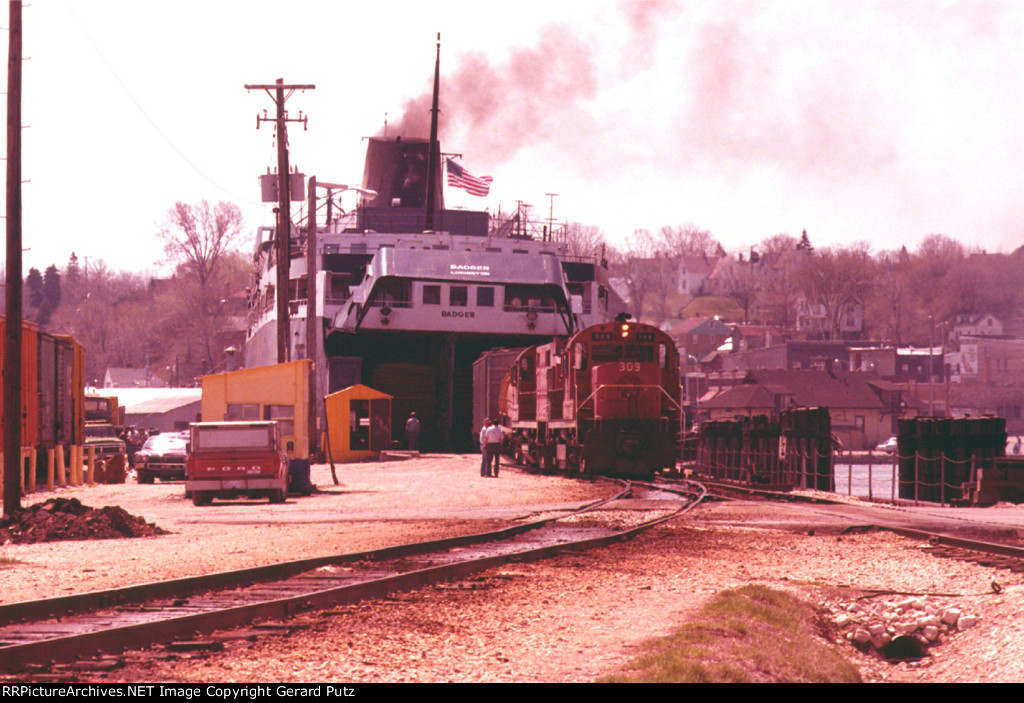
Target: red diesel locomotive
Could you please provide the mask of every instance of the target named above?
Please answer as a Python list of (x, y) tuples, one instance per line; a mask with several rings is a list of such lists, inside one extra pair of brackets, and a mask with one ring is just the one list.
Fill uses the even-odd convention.
[(501, 422), (512, 431), (512, 453), (518, 461), (549, 469), (557, 468), (577, 473), (649, 477), (659, 468), (674, 467), (681, 419), (678, 351), (669, 335), (654, 326), (626, 321), (594, 325), (568, 338), (560, 337), (547, 344), (530, 347), (521, 352), (505, 377), (506, 393)]

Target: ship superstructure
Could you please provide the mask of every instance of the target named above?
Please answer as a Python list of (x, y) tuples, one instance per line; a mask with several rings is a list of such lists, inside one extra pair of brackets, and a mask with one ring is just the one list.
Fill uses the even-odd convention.
[[(520, 207), (514, 214), (492, 217), (488, 212), (444, 208), (438, 144), (422, 139), (370, 138), (361, 187), (310, 184), (312, 193), (325, 195), (326, 219), (320, 222), (315, 197), (309, 201), (314, 224), (293, 225), (290, 234), (288, 360), (313, 358), (319, 398), (359, 382), (392, 395), (392, 435), (399, 440), (408, 413), (416, 411), (422, 426), (421, 444), (429, 449), (462, 449), (472, 446), (472, 364), (482, 352), (495, 348), (529, 346), (556, 335), (570, 335), (589, 325), (610, 319), (610, 290), (606, 262), (598, 255), (570, 260), (566, 255), (565, 229), (552, 221), (535, 222)], [(247, 368), (279, 362), (275, 227), (262, 227), (257, 232), (245, 362)], [(355, 190), (360, 200), (352, 211), (335, 216), (334, 199), (345, 190)], [(308, 290), (315, 290), (311, 305)]]

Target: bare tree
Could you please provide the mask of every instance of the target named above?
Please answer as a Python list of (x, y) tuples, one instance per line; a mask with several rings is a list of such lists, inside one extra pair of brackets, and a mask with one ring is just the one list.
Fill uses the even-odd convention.
[(721, 249), (720, 243), (706, 230), (701, 229), (693, 223), (688, 223), (684, 225), (672, 227), (668, 226), (662, 227), (659, 233), (659, 246), (669, 256), (674, 258), (677, 262), (684, 256), (704, 256), (710, 258), (717, 258)]
[(847, 304), (864, 303), (870, 290), (873, 277), (873, 262), (869, 253), (869, 246), (864, 242), (847, 247), (834, 247), (806, 253), (801, 271), (801, 288), (809, 303), (821, 306), (824, 311), (824, 323), (831, 339), (840, 339), (841, 317)]
[(883, 334), (899, 346), (908, 340), (914, 305), (912, 292), (913, 282), (910, 276), (911, 263), (909, 254), (904, 250), (893, 252), (883, 252), (878, 255), (875, 284), (867, 302), (866, 315), (875, 331)]
[(168, 259), (205, 288), (217, 272), (218, 267), (225, 254), (234, 249), (240, 239), (243, 229), (243, 219), (240, 209), (232, 203), (222, 201), (212, 208), (204, 199), (198, 206), (179, 201), (169, 211), (165, 222), (158, 233)]
[(614, 250), (610, 252), (614, 266), (623, 278), (634, 318), (638, 320), (644, 316), (646, 303), (657, 294), (659, 273), (654, 263), (657, 249), (654, 237), (648, 229), (638, 229), (626, 239), (626, 249), (622, 251)]
[(599, 227), (592, 225), (586, 225), (576, 222), (571, 222), (566, 224), (564, 232), (564, 239), (566, 246), (566, 254), (571, 258), (593, 259), (602, 256), (606, 246), (604, 234)]
[(797, 251), (799, 240), (785, 233), (781, 233), (765, 239), (756, 247), (762, 260), (771, 265), (775, 265), (776, 261), (784, 258), (792, 252)]
[(99, 383), (109, 366), (123, 366), (142, 367), (147, 361), (145, 342), (158, 327), (159, 319), (140, 302), (145, 296), (144, 277), (131, 273), (115, 273), (109, 270), (102, 260), (92, 260), (76, 282), (75, 295), (62, 300), (52, 319), (51, 328), (57, 332), (71, 335), (88, 350), (85, 358), (87, 384)]
[(202, 346), (201, 353), (202, 358), (201, 373), (214, 370), (220, 350), (215, 349), (217, 318), (222, 315), (220, 276), (222, 263), (238, 244), (243, 230), (243, 220), (240, 209), (232, 203), (221, 202), (212, 207), (204, 200), (197, 205), (178, 201), (170, 210), (158, 236), (163, 241), (168, 260), (175, 265), (184, 285), (182, 292), (197, 313), (195, 317)]
[(764, 278), (761, 264), (743, 260), (742, 256), (737, 260), (731, 260), (725, 263), (719, 273), (718, 288), (720, 293), (734, 300), (743, 308), (744, 314), (743, 324), (749, 324), (751, 307), (763, 287)]
[(801, 292), (799, 272), (806, 257), (812, 255), (811, 251), (798, 249), (799, 240), (787, 234), (778, 234), (764, 240), (755, 247), (759, 255), (759, 265), (761, 269), (760, 282), (763, 287), (758, 291), (760, 320), (763, 324), (775, 324), (785, 328), (791, 327), (795, 321), (795, 308)]

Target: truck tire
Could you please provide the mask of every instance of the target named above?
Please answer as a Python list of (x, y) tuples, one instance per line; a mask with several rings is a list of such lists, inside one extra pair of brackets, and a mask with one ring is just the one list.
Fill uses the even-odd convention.
[(286, 492), (282, 489), (275, 489), (270, 492), (269, 499), (271, 504), (280, 504), (285, 503), (286, 499)]
[(140, 472), (137, 475), (137, 482), (140, 484), (153, 484), (155, 481), (155, 477), (146, 473)]
[(202, 506), (210, 504), (212, 501), (212, 497), (208, 491), (192, 490), (192, 499), (195, 506)]

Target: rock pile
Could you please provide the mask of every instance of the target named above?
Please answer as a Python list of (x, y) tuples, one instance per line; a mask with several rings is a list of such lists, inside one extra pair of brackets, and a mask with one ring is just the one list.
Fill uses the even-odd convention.
[(12, 516), (0, 522), (0, 545), (15, 543), (20, 544), (65, 540), (89, 540), (149, 536), (167, 534), (166, 530), (128, 513), (121, 507), (109, 506), (98, 509), (85, 506), (77, 499), (54, 498), (19, 511)]
[(965, 614), (959, 606), (943, 605), (927, 597), (905, 597), (898, 599), (875, 602), (860, 601), (827, 603), (827, 607), (833, 615), (831, 622), (850, 643), (867, 652), (874, 652), (888, 659), (908, 660), (921, 658), (927, 654), (927, 650), (955, 632), (973, 627), (979, 621), (976, 616)]

